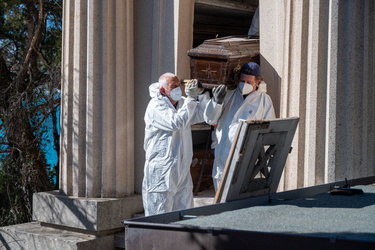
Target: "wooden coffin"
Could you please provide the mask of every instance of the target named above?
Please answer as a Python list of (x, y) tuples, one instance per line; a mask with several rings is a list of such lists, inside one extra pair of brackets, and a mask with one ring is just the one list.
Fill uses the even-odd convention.
[(242, 65), (247, 62), (252, 61), (259, 63), (259, 39), (252, 39), (242, 36), (229, 36), (220, 38), (205, 40), (204, 43), (188, 51), (188, 55), (190, 58), (190, 75), (191, 79), (198, 79), (201, 84), (206, 88), (212, 88), (220, 84), (224, 84), (231, 88), (235, 87), (239, 75), (239, 71)]

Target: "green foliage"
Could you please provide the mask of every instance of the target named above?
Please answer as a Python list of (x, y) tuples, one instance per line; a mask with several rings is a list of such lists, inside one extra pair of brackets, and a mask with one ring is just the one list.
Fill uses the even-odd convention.
[[(55, 115), (60, 102), (57, 93), (60, 87), (60, 74), (62, 19), (62, 0), (0, 0), (0, 137), (0, 226), (31, 221), (32, 193), (37, 192), (51, 190), (52, 186), (50, 178), (59, 171), (49, 172), (46, 164), (45, 153), (41, 148), (41, 143), (46, 131), (45, 122), (48, 117)], [(58, 150), (58, 133), (54, 131), (56, 149)], [(49, 126), (57, 129), (54, 125)]]
[(22, 185), (21, 183), (23, 178), (20, 178), (21, 174), (18, 167), (12, 166), (12, 161), (8, 162), (7, 159), (3, 159), (3, 163), (10, 169), (0, 171), (0, 180), (1, 185), (5, 192), (1, 192), (0, 198), (1, 196), (0, 217), (0, 226), (3, 226), (22, 223), (31, 220), (31, 207), (29, 201), (30, 195), (22, 189)]

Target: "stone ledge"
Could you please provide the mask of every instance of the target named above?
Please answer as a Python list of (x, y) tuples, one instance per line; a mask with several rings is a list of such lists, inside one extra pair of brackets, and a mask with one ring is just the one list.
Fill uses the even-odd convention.
[(97, 237), (93, 235), (74, 232), (41, 226), (38, 222), (32, 222), (30, 223), (26, 223), (3, 227), (0, 228), (0, 249), (10, 249), (14, 250), (23, 249), (32, 249), (45, 250), (49, 249), (60, 250), (67, 250), (74, 249), (78, 250), (107, 249), (114, 249), (114, 236), (110, 235), (101, 237)]
[(135, 214), (143, 211), (142, 199), (141, 195), (135, 195), (123, 198), (88, 198), (74, 197), (62, 195), (57, 191), (53, 191), (49, 192), (43, 192), (34, 194), (33, 199), (33, 220), (50, 224), (67, 227), (91, 231), (106, 231), (123, 228), (122, 220), (131, 218)]

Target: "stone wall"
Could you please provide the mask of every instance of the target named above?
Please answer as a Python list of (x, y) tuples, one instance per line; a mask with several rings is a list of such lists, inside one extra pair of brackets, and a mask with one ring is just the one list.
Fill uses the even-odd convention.
[(297, 188), (335, 181), (375, 175), (374, 149), (375, 141), (375, 85), (374, 60), (375, 56), (374, 35), (375, 3), (369, 0), (363, 1), (292, 1), (266, 0), (260, 2), (260, 36), (263, 74), (268, 85), (268, 92), (273, 99), (278, 117), (300, 116), (300, 123), (293, 144), (293, 151), (289, 156), (279, 190)]

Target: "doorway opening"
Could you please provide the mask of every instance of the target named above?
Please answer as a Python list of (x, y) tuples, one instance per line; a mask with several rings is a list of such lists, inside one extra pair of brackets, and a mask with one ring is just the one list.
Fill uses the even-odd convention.
[[(195, 48), (202, 44), (205, 40), (231, 36), (247, 36), (254, 16), (259, 5), (259, 0), (195, 0), (194, 9), (194, 20), (193, 43), (192, 47)], [(211, 134), (214, 128), (205, 123), (192, 126), (193, 144), (193, 149), (194, 153), (191, 168), (191, 172), (193, 181), (195, 197), (209, 198), (209, 202), (213, 201), (213, 197), (215, 194), (211, 175), (214, 158), (213, 150), (211, 148)], [(206, 205), (207, 200), (203, 200), (201, 204), (195, 206)]]

